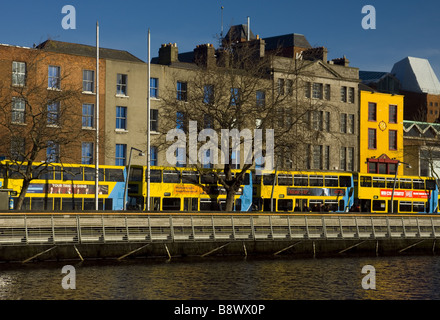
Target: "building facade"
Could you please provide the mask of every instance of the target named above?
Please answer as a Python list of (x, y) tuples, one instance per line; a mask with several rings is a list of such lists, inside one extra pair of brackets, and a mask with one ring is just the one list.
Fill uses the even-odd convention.
[(395, 174), (398, 167), (399, 175), (404, 173), (402, 166), (398, 165), (399, 161), (404, 161), (403, 136), (403, 112), (404, 114), (403, 102), (404, 96), (377, 92), (361, 84), (360, 89), (360, 140), (359, 146), (360, 150), (360, 172), (387, 174)]

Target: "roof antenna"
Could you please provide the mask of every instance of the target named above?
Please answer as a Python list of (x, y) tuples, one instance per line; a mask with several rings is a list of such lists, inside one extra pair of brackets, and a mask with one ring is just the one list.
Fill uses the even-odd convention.
[(247, 41), (250, 41), (250, 18), (248, 15), (247, 20)]

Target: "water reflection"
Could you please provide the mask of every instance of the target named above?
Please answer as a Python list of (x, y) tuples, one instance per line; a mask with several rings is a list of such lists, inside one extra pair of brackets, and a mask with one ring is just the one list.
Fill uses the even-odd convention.
[[(307, 300), (311, 299), (328, 300), (359, 299), (385, 300), (392, 299), (439, 299), (440, 269), (440, 258), (435, 256), (407, 256), (401, 257), (298, 259), (282, 257), (272, 258), (236, 258), (212, 257), (201, 259), (174, 259), (169, 262), (162, 260), (138, 259), (119, 262), (115, 261), (86, 261), (82, 263), (63, 262), (59, 263), (0, 264), (0, 300), (46, 300), (53, 299), (122, 300), (126, 299), (135, 300), (238, 300)], [(64, 276), (60, 271), (65, 264), (73, 264), (76, 269), (76, 290), (64, 290), (60, 284)], [(373, 265), (376, 271), (376, 290), (364, 290), (361, 285), (364, 275), (361, 271), (364, 265)]]

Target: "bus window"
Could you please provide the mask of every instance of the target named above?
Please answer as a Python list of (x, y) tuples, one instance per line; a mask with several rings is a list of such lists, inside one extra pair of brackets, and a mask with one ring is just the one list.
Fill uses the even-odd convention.
[(197, 172), (195, 171), (183, 171), (182, 174), (182, 183), (186, 183), (197, 184), (199, 183), (199, 176)]
[(180, 198), (164, 198), (163, 201), (162, 206), (162, 210), (165, 211), (180, 211)]
[(105, 179), (106, 181), (123, 182), (124, 180), (123, 169), (106, 169), (105, 172)]
[(130, 170), (129, 181), (142, 181), (142, 168), (131, 167)]
[(400, 188), (403, 189), (412, 189), (412, 184), (411, 179), (400, 179)]
[[(351, 187), (352, 183), (351, 182), (351, 176), (340, 176), (339, 179), (339, 183), (340, 187)], [(370, 176), (369, 178), (371, 179)], [(370, 181), (371, 183), (371, 180)]]
[[(270, 212), (271, 210), (271, 199), (264, 199), (263, 202), (263, 211)], [(273, 211), (276, 211), (276, 203), (274, 198), (272, 203), (273, 205)]]
[(278, 211), (289, 211), (289, 212), (293, 210), (293, 200), (291, 199), (279, 199), (278, 202)]
[(425, 212), (425, 203), (423, 202), (413, 202), (413, 211), (416, 212)]
[(273, 174), (267, 174), (269, 175), (264, 175), (263, 178), (263, 184), (266, 185), (273, 185), (274, 183), (275, 175)]
[(394, 182), (396, 182), (396, 188), (399, 188), (399, 184), (398, 179), (390, 178), (386, 178), (386, 188), (391, 188), (391, 190), (394, 186)]
[(54, 178), (54, 169), (53, 167), (43, 166), (37, 167), (39, 166), (33, 166), (32, 177), (32, 178), (42, 180), (53, 180)]
[(411, 202), (401, 201), (399, 205), (399, 210), (402, 212), (411, 212), (412, 210), (412, 204)]
[(249, 173), (245, 173), (243, 181), (243, 183), (241, 184), (245, 185), (249, 185), (250, 183), (250, 175)]
[(373, 177), (373, 187), (378, 188), (385, 188), (385, 178), (381, 177)]
[[(161, 178), (161, 171), (159, 170), (150, 170), (150, 182), (153, 183), (161, 183), (162, 179)], [(146, 174), (146, 179), (148, 178)]]
[(323, 186), (323, 176), (317, 175), (310, 175), (310, 186)]
[(321, 207), (322, 207), (324, 201), (322, 200), (311, 199), (309, 202), (310, 208), (312, 212), (317, 212), (321, 211)]
[(436, 188), (436, 181), (434, 180), (426, 180), (426, 189), (429, 190), (435, 190)]
[(75, 181), (79, 180), (83, 180), (83, 168), (81, 167), (76, 167), (68, 168), (64, 167), (63, 170), (63, 179), (64, 181), (68, 181), (75, 180)]
[(284, 174), (279, 174), (278, 177), (278, 185), (285, 186), (291, 186), (293, 182), (292, 177), (292, 175)]
[[(338, 202), (335, 200), (326, 200), (325, 203), (328, 209), (328, 211), (332, 211), (333, 212), (338, 211)], [(342, 200), (341, 199), (342, 203), (342, 208), (344, 205), (344, 201)]]
[(212, 173), (203, 173), (201, 177), (201, 183), (204, 184), (216, 184), (216, 179), (214, 174)]
[(241, 199), (236, 199), (235, 204), (235, 211), (241, 211)]
[(338, 177), (336, 176), (325, 176), (325, 180), (324, 180), (326, 188), (327, 187), (338, 187)]
[(198, 198), (192, 198), (191, 209), (193, 211), (198, 211)]
[(308, 175), (294, 175), (294, 186), (308, 186)]
[(385, 202), (385, 200), (373, 200), (372, 209), (374, 211), (385, 211), (386, 207)]
[(150, 200), (150, 209), (153, 211), (159, 211), (160, 209), (160, 198), (158, 197), (152, 197)]
[(360, 186), (363, 187), (371, 187), (372, 183), (371, 185), (371, 177), (369, 176), (360, 176)]
[(252, 183), (254, 186), (257, 185), (261, 185), (261, 179), (262, 181), (261, 177), (262, 177), (261, 175), (253, 174), (252, 177)]
[(425, 184), (423, 180), (419, 179), (414, 179), (413, 182), (413, 189), (415, 189), (424, 190), (425, 188)]
[(165, 170), (163, 172), (163, 182), (166, 183), (180, 183), (180, 175), (179, 171)]
[[(85, 167), (84, 170), (84, 180), (87, 181), (95, 181), (96, 169), (94, 168), (89, 167)], [(99, 169), (99, 179), (100, 181), (104, 181), (104, 169)]]

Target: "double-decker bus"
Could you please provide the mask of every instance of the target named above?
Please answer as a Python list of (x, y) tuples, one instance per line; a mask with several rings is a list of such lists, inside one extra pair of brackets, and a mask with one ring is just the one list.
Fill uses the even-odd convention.
[(274, 172), (257, 175), (253, 174), (253, 201), (254, 211), (293, 212), (344, 212), (353, 205), (353, 177), (352, 173), (330, 172), (283, 171), (278, 171), (275, 176)]
[[(33, 179), (26, 193), (25, 199), (21, 209), (35, 211), (39, 210), (44, 211), (71, 211), (96, 210), (95, 191), (95, 176), (96, 168), (92, 165), (68, 164), (62, 164), (50, 163), (52, 164), (42, 165), (35, 164), (33, 170)], [(98, 203), (100, 210), (123, 210), (123, 197), (124, 193), (126, 169), (122, 166), (103, 166), (99, 166)], [(22, 188), (23, 181), (20, 172), (24, 172), (27, 168), (26, 163), (18, 165), (3, 160), (0, 164), (0, 188), (13, 190), (12, 197), (15, 205)]]
[[(435, 179), (429, 177), (399, 176), (396, 177), (388, 175), (361, 173), (354, 173), (355, 195), (355, 206), (359, 207), (359, 211), (365, 212), (382, 213), (438, 213), (439, 192)], [(393, 204), (390, 203), (393, 198)]]
[[(225, 210), (226, 196), (225, 189), (220, 185), (215, 176), (214, 171), (220, 176), (224, 174), (221, 170), (209, 169), (199, 170), (192, 168), (158, 167), (154, 166), (150, 168), (150, 211), (220, 211)], [(146, 210), (147, 196), (147, 168), (144, 166), (131, 166), (128, 185), (128, 198), (127, 209)], [(252, 189), (251, 172), (246, 172), (243, 182), (235, 196), (234, 203), (234, 211), (250, 211), (252, 200)], [(233, 174), (237, 174), (238, 170), (233, 170)]]

